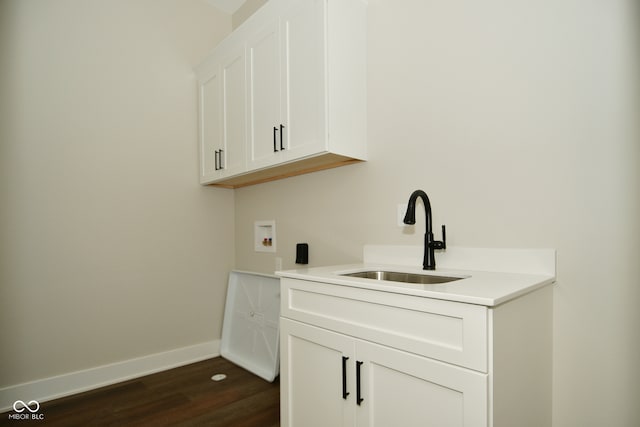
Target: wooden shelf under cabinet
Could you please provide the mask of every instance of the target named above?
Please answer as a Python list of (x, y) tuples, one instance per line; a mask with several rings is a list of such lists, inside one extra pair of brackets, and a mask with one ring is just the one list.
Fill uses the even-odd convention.
[(286, 178), (309, 173), (362, 162), (362, 160), (360, 160), (331, 153), (324, 154), (268, 168), (250, 172), (240, 175), (229, 177), (228, 179), (209, 184), (211, 185), (226, 188), (238, 188)]

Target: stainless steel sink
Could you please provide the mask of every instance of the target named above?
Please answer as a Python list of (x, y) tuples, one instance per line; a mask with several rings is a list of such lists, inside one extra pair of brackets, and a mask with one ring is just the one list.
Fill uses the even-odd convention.
[(339, 275), (344, 276), (363, 278), (378, 280), (391, 281), (418, 284), (440, 284), (463, 279), (463, 277), (456, 277), (433, 275), (408, 273), (388, 271), (359, 271), (361, 272), (345, 273)]

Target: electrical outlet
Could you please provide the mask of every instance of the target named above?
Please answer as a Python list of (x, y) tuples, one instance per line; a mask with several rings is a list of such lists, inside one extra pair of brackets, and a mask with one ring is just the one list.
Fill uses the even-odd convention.
[(275, 260), (275, 271), (279, 271), (282, 270), (282, 258), (280, 257), (276, 257)]

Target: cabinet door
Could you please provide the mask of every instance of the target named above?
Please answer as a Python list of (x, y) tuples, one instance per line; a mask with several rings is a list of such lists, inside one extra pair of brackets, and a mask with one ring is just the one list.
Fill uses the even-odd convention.
[(282, 43), (281, 50), (283, 54), (281, 81), (283, 103), (281, 109), (285, 126), (285, 149), (282, 153), (283, 160), (290, 160), (325, 151), (327, 146), (325, 101), (326, 95), (326, 0), (306, 0), (292, 2), (282, 18)]
[(246, 168), (246, 77), (244, 44), (240, 44), (230, 51), (224, 58), (221, 65), (223, 111), (222, 118), (223, 128), (222, 145), (218, 154), (218, 167), (223, 177), (243, 172)]
[(200, 106), (199, 110), (200, 124), (200, 147), (201, 183), (209, 183), (225, 177), (246, 171), (246, 79), (244, 43), (238, 42), (222, 48), (203, 65), (199, 72), (199, 86)]
[[(327, 427), (350, 426), (354, 425), (355, 403), (353, 356), (354, 340), (346, 336), (287, 319), (281, 318), (280, 330), (281, 336), (281, 370), (280, 374), (281, 392), (281, 426)], [(343, 372), (343, 357), (347, 357), (344, 362)], [(343, 392), (350, 393), (343, 397)]]
[(280, 161), (278, 154), (284, 145), (284, 136), (280, 131), (280, 126), (287, 127), (281, 120), (280, 77), (280, 29), (279, 20), (275, 19), (254, 33), (249, 39), (247, 46), (249, 65), (248, 87), (249, 91), (248, 107), (249, 117), (249, 169), (256, 169), (274, 164)]
[(208, 72), (199, 78), (199, 96), (200, 106), (199, 110), (200, 170), (200, 182), (205, 183), (213, 181), (218, 175), (218, 151), (222, 145), (222, 100), (221, 75), (220, 68), (216, 62), (208, 67)]
[(487, 375), (398, 350), (358, 340), (356, 344), (356, 360), (362, 362), (360, 375), (362, 400), (357, 411), (357, 426), (450, 427), (487, 427)]

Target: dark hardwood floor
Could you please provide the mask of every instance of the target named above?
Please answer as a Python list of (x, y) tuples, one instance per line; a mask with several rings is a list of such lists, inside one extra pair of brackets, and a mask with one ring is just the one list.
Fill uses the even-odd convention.
[[(21, 420), (9, 419), (10, 412), (0, 414), (0, 426), (27, 425), (66, 426), (210, 426), (265, 427), (279, 426), (279, 379), (271, 383), (219, 357), (189, 365), (55, 400), (41, 403), (38, 413), (44, 415), (44, 420)], [(216, 382), (211, 380), (212, 375), (219, 373), (227, 374), (226, 380)]]

